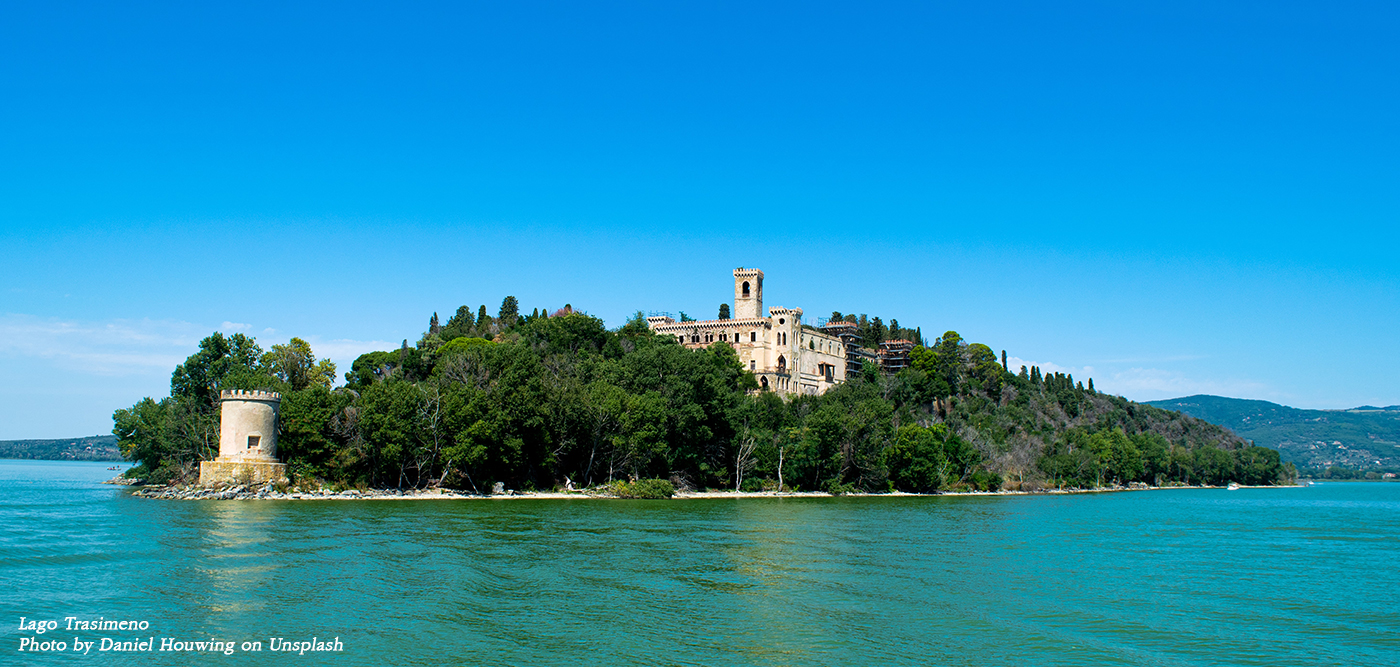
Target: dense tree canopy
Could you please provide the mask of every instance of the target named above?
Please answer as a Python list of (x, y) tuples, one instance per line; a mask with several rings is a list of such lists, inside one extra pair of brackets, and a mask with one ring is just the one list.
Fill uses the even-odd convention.
[[(679, 487), (853, 491), (1082, 487), (1137, 483), (1272, 483), (1291, 475), (1275, 451), (1252, 446), (1225, 430), (1185, 416), (1098, 393), (1066, 375), (1022, 368), (1013, 375), (988, 345), (966, 342), (953, 330), (912, 351), (910, 367), (893, 376), (868, 367), (822, 396), (781, 397), (760, 389), (727, 342), (694, 351), (649, 330), (640, 312), (616, 331), (571, 307), (520, 314), (515, 298), (507, 297), (495, 318), (463, 305), (440, 327), (433, 318), (418, 344), (360, 355), (345, 374), (345, 386), (333, 389), (334, 368), (297, 337), (264, 353), (250, 337), (212, 334), (172, 376), (171, 396), (158, 402), (147, 398), (113, 416), (123, 453), (157, 481), (189, 478), (199, 461), (217, 456), (219, 388), (268, 389), (283, 392), (278, 449), (295, 474), (336, 484), (402, 488), (441, 485), (483, 492), (497, 482), (519, 490), (592, 485), (630, 479), (666, 478)], [(919, 333), (863, 316), (854, 319), (874, 337)]]

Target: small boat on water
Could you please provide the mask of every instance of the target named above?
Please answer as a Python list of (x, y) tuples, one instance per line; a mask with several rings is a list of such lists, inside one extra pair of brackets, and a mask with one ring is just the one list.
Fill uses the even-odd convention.
[(1241, 487), (1238, 483), (1232, 482), (1228, 484), (1227, 489), (1231, 491), (1237, 490)]

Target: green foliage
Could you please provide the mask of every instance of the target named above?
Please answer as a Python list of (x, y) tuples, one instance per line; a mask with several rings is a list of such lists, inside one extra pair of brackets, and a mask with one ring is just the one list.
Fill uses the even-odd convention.
[[(347, 386), (333, 391), (306, 343), (298, 338), (263, 353), (250, 337), (212, 335), (176, 371), (168, 399), (145, 399), (114, 414), (114, 432), (123, 455), (140, 463), (154, 481), (188, 479), (200, 461), (216, 456), (218, 437), (217, 388), (273, 388), (283, 392), (278, 450), (302, 481), (340, 487), (451, 487), (482, 493), (498, 482), (516, 490), (623, 484), (621, 495), (670, 496), (672, 478), (687, 488), (822, 489), (836, 494), (856, 491), (1024, 488), (1026, 484), (1087, 487), (1134, 483), (1269, 483), (1291, 477), (1272, 450), (1252, 447), (1218, 427), (1170, 412), (1087, 391), (1071, 377), (1034, 368), (1013, 376), (988, 346), (966, 342), (952, 330), (911, 353), (912, 367), (890, 376), (871, 366), (820, 396), (784, 396), (762, 391), (728, 343), (693, 350), (651, 332), (640, 312), (612, 332), (599, 320), (566, 306), (551, 317), (518, 315), (507, 300), (495, 319), (463, 307), (435, 332), (426, 332), (418, 345), (360, 355), (345, 375)], [(889, 335), (899, 325), (861, 318), (873, 336)]]
[(618, 481), (609, 486), (609, 491), (614, 495), (620, 498), (631, 499), (669, 499), (675, 495), (675, 487), (670, 481), (663, 479), (640, 479), (632, 482)]
[(171, 382), (171, 397), (180, 400), (188, 399), (204, 404), (212, 405), (217, 401), (220, 391), (226, 389), (256, 389), (269, 387), (272, 383), (271, 379), (262, 369), (260, 363), (263, 352), (253, 338), (240, 334), (224, 337), (222, 333), (216, 332), (200, 342), (198, 352), (191, 356), (173, 372)]
[(329, 359), (317, 360), (309, 344), (303, 339), (292, 337), (287, 345), (274, 345), (260, 359), (261, 370), (287, 385), (294, 392), (313, 386), (330, 388), (336, 379), (336, 366)]
[(730, 307), (728, 303), (723, 303), (719, 305), (718, 314), (718, 319), (723, 320), (727, 320), (731, 319)]
[(519, 318), (519, 307), (518, 300), (513, 296), (506, 296), (503, 301), (498, 313), (497, 321), (505, 328), (513, 327), (517, 322)]
[(890, 479), (896, 489), (912, 492), (932, 492), (942, 487), (950, 467), (942, 445), (948, 430), (941, 424), (929, 429), (915, 425), (907, 425), (900, 428), (895, 442), (885, 450), (884, 456)]

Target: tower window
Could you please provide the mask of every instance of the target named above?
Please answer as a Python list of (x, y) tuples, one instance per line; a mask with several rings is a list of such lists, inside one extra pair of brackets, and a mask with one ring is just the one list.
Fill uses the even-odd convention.
[(752, 371), (756, 370), (756, 361), (751, 359), (750, 364), (750, 370)]
[(742, 296), (746, 298), (750, 296), (750, 283), (746, 281), (742, 283)]
[(248, 449), (255, 449), (258, 447), (260, 440), (260, 436), (251, 435), (248, 436), (247, 445)]
[(751, 332), (751, 342), (756, 342), (756, 332)]

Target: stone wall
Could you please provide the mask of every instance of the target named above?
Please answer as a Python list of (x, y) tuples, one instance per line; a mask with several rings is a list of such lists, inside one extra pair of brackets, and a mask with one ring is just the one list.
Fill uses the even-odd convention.
[(281, 463), (214, 460), (201, 462), (199, 482), (201, 486), (210, 486), (218, 484), (251, 484), (269, 482), (287, 482), (286, 465)]

